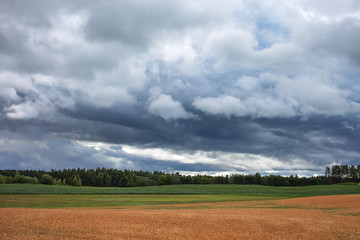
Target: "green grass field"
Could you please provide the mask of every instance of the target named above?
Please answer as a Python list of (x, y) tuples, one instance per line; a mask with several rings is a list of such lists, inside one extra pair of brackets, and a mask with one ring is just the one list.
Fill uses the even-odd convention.
[(172, 185), (158, 186), (140, 187), (120, 188), (116, 187), (112, 188), (96, 187), (79, 187), (56, 185), (28, 184), (0, 184), (0, 194), (232, 194), (248, 196), (286, 197), (284, 198), (329, 195), (354, 194), (360, 194), (360, 186), (354, 185), (342, 185), (338, 184), (334, 185), (319, 185), (300, 187), (276, 187), (257, 185), (237, 185), (233, 184), (223, 185), (218, 184), (206, 185)]
[(298, 187), (274, 187), (255, 185), (177, 185), (127, 188), (108, 188), (86, 187), (77, 187), (53, 185), (29, 184), (0, 184), (0, 208), (11, 207), (53, 208), (72, 207), (115, 207), (128, 206), (151, 205), (177, 204), (196, 203), (259, 200), (289, 198), (331, 195), (354, 194), (360, 194), (360, 186), (354, 185), (329, 185)]
[(237, 201), (258, 200), (265, 200), (276, 199), (278, 198), (255, 196), (246, 196), (225, 194), (219, 195), (210, 194), (200, 195), (164, 195), (160, 194), (154, 195), (146, 194), (148, 195), (101, 195), (58, 194), (54, 195), (0, 195), (0, 208), (16, 207), (25, 208), (54, 208), (77, 207), (103, 207), (120, 208), (126, 206), (143, 206), (158, 205), (179, 204), (202, 203), (227, 202)]

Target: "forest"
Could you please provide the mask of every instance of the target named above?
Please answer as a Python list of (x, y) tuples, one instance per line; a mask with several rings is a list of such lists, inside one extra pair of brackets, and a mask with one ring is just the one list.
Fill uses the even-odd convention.
[(121, 170), (110, 168), (100, 168), (92, 169), (78, 168), (58, 170), (52, 169), (51, 171), (37, 170), (0, 170), (0, 184), (23, 183), (43, 184), (54, 185), (88, 186), (103, 187), (124, 187), (153, 186), (183, 184), (254, 184), (272, 186), (295, 186), (324, 185), (349, 182), (359, 183), (360, 179), (360, 165), (335, 165), (326, 168), (323, 176), (301, 177), (290, 175), (291, 176), (268, 175), (263, 176), (259, 173), (246, 175), (242, 174), (235, 174), (223, 176), (195, 175), (197, 176), (186, 175), (182, 175), (178, 173), (167, 173), (159, 171), (150, 172), (146, 171), (126, 170)]

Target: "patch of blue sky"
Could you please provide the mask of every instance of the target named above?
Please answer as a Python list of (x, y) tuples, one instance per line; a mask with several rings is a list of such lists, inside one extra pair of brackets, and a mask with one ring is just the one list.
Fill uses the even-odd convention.
[(290, 35), (288, 29), (285, 27), (277, 23), (272, 21), (268, 18), (264, 17), (260, 17), (256, 19), (255, 23), (257, 28), (255, 33), (256, 39), (258, 43), (257, 47), (254, 49), (259, 50), (260, 50), (271, 47), (274, 43), (288, 39)]

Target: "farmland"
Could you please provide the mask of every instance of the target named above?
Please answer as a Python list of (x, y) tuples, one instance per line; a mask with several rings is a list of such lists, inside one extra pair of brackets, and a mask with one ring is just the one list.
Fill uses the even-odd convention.
[(127, 187), (123, 188), (117, 187), (76, 187), (65, 185), (52, 185), (30, 184), (0, 184), (0, 195), (3, 194), (105, 194), (109, 195), (116, 194), (177, 194), (232, 194), (246, 196), (280, 197), (285, 198), (319, 196), (331, 195), (360, 194), (360, 187), (355, 184), (345, 185), (346, 184), (323, 185), (318, 185), (298, 187), (277, 187), (257, 185), (216, 184), (202, 185), (197, 185), (193, 184), (189, 185), (169, 185), (159, 186), (137, 187)]
[(336, 185), (297, 187), (270, 187), (254, 185), (192, 185), (145, 187), (141, 188), (101, 188), (35, 185), (29, 184), (0, 185), (0, 239), (204, 239), (351, 239), (360, 239), (360, 185)]

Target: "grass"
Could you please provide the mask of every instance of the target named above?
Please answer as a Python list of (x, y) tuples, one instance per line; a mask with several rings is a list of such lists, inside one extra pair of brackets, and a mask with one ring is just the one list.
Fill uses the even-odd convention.
[(178, 185), (124, 188), (77, 187), (53, 185), (53, 186), (37, 184), (0, 184), (0, 208), (14, 207), (35, 208), (52, 208), (75, 207), (111, 207), (155, 205), (222, 202), (238, 201), (261, 200), (329, 195), (360, 194), (360, 187), (356, 185), (330, 185), (295, 187), (275, 187), (255, 185)]
[(57, 208), (80, 207), (106, 207), (119, 208), (127, 206), (142, 206), (159, 205), (180, 204), (203, 203), (242, 201), (255, 200), (264, 200), (275, 199), (277, 198), (254, 196), (228, 195), (215, 195), (211, 194), (201, 195), (98, 195), (58, 194), (56, 195), (0, 195), (0, 208)]
[(210, 185), (174, 185), (158, 186), (140, 187), (122, 188), (78, 187), (55, 185), (27, 184), (0, 184), (0, 194), (103, 194), (170, 194), (230, 194), (246, 196), (280, 197), (286, 198), (316, 196), (352, 194), (360, 194), (360, 186), (354, 185), (321, 185), (298, 187), (276, 187), (256, 185), (233, 185), (235, 184), (223, 185), (216, 184)]

